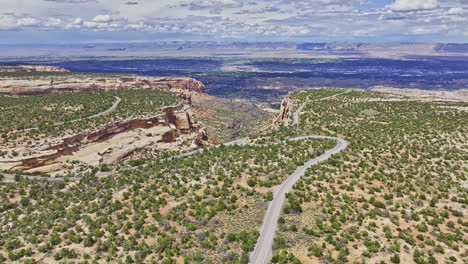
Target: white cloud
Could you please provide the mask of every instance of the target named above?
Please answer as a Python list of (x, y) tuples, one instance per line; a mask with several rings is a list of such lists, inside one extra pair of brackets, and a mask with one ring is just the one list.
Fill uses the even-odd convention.
[(436, 0), (397, 0), (391, 4), (386, 6), (389, 9), (393, 11), (401, 11), (405, 12), (410, 11), (431, 10), (438, 8), (440, 5), (438, 1)]
[[(448, 31), (439, 26), (444, 25), (450, 27), (451, 32), (461, 32), (458, 37), (468, 43), (468, 38), (464, 36), (468, 19), (468, 10), (454, 0), (393, 0), (372, 9), (361, 7), (361, 4), (372, 0), (192, 0), (98, 0), (94, 1), (86, 0), (24, 0), (20, 1), (0, 0), (0, 31), (13, 30), (28, 32), (32, 28), (36, 30), (75, 30), (78, 36), (81, 32), (92, 35), (94, 31), (122, 31), (117, 34), (123, 39), (127, 36), (135, 37), (138, 33), (144, 40), (151, 34), (164, 40), (169, 33), (181, 39), (220, 40), (224, 38), (246, 40), (258, 39), (267, 40), (293, 40), (298, 38), (310, 41), (368, 41), (374, 39), (381, 41), (419, 41), (427, 35), (440, 34), (440, 41), (444, 41)], [(139, 4), (125, 4), (129, 1)], [(19, 3), (28, 1), (28, 5)]]
[(430, 25), (432, 26), (421, 26), (415, 27), (411, 29), (411, 33), (416, 35), (433, 34), (438, 33), (442, 31), (446, 31), (450, 29), (450, 27), (446, 25), (442, 25), (438, 26)]
[(83, 23), (83, 26), (87, 28), (95, 28), (99, 27), (101, 23), (87, 21)]
[(138, 22), (140, 23), (130, 24), (126, 25), (124, 28), (127, 30), (132, 30), (145, 31), (149, 31), (155, 29), (152, 26), (144, 24), (143, 22)]
[(446, 13), (446, 14), (451, 15), (462, 15), (467, 13), (467, 10), (464, 9), (459, 7), (454, 7), (456, 8), (450, 8)]
[(26, 18), (21, 18), (17, 20), (17, 24), (18, 26), (22, 26), (27, 27), (36, 26), (40, 24), (40, 20), (36, 18), (28, 17), (24, 17)]
[(92, 22), (111, 22), (112, 20), (112, 18), (108, 15), (99, 15), (95, 16), (92, 20)]
[(66, 3), (72, 3), (74, 4), (79, 3), (96, 2), (96, 0), (44, 0), (48, 2)]
[(49, 17), (43, 24), (43, 26), (48, 27), (58, 27), (62, 24), (62, 20), (58, 18)]
[(0, 14), (0, 29), (5, 30), (15, 28), (17, 25), (17, 21), (15, 17), (11, 15), (5, 14)]
[(75, 19), (70, 23), (74, 25), (79, 25), (83, 24), (83, 20), (81, 18), (77, 18)]
[(242, 7), (244, 3), (233, 0), (192, 0), (188, 1), (181, 2), (181, 6), (186, 6), (193, 10), (203, 9), (216, 8), (235, 8)]

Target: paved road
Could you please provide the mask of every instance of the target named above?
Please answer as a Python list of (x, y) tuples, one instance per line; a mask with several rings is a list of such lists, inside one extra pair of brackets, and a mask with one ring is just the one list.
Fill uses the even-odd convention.
[(298, 109), (293, 113), (293, 125), (297, 125), (299, 121), (299, 115), (302, 111), (303, 109), (308, 103), (316, 101), (320, 101), (330, 99), (343, 94), (350, 92), (351, 91), (344, 91), (346, 92), (339, 93), (331, 96), (325, 97), (319, 99), (313, 100), (309, 100), (300, 105)]
[[(277, 221), (281, 213), (281, 210), (285, 200), (285, 195), (292, 190), (293, 185), (303, 176), (308, 168), (314, 165), (327, 160), (334, 154), (336, 154), (347, 148), (348, 143), (344, 140), (339, 138), (326, 136), (301, 136), (283, 141), (283, 143), (287, 141), (296, 141), (314, 138), (315, 139), (324, 139), (335, 140), (338, 144), (332, 149), (327, 151), (320, 156), (310, 160), (300, 167), (292, 174), (279, 186), (275, 190), (273, 194), (273, 199), (269, 204), (265, 219), (260, 231), (260, 235), (254, 250), (250, 256), (250, 263), (259, 264), (269, 263), (272, 256), (272, 249), (273, 241), (277, 228)], [(302, 104), (296, 111), (293, 116), (293, 125), (297, 125), (299, 121), (299, 114), (308, 102), (315, 101), (324, 100), (340, 95), (339, 94), (315, 100), (308, 101)], [(199, 149), (180, 154), (163, 160), (171, 160), (186, 157), (194, 154), (203, 152), (205, 149)], [(222, 144), (228, 146), (238, 145), (243, 146), (249, 145), (247, 137)], [(117, 174), (117, 171), (97, 173), (96, 177), (108, 177)], [(40, 179), (51, 181), (60, 181), (65, 178), (52, 177), (44, 177)], [(0, 173), (0, 175), (8, 179), (14, 179), (16, 175)], [(33, 179), (38, 179), (38, 176), (33, 176), (23, 175), (22, 177)], [(83, 177), (71, 177), (67, 180), (79, 180)]]
[[(114, 104), (108, 109), (102, 112), (95, 114), (91, 116), (86, 117), (73, 120), (64, 122), (64, 121), (54, 123), (53, 125), (56, 126), (62, 125), (66, 123), (75, 123), (84, 120), (96, 118), (107, 114), (114, 111), (117, 108), (121, 101), (121, 98), (114, 96), (114, 97), (116, 100)], [(24, 132), (25, 132), (38, 129), (38, 127), (32, 127), (34, 128), (30, 128), (22, 130)]]
[(254, 250), (250, 256), (250, 263), (259, 264), (269, 263), (272, 256), (272, 249), (273, 241), (277, 228), (277, 221), (280, 215), (283, 204), (285, 200), (285, 195), (292, 190), (293, 185), (301, 178), (309, 167), (329, 159), (331, 155), (339, 153), (347, 147), (347, 143), (345, 140), (333, 137), (321, 136), (304, 136), (290, 140), (301, 140), (309, 138), (328, 139), (337, 141), (337, 146), (332, 149), (327, 151), (322, 155), (307, 162), (302, 166), (296, 169), (294, 173), (289, 176), (285, 182), (275, 189), (273, 199), (270, 203), (262, 226), (260, 232), (260, 236)]
[[(33, 179), (50, 181), (51, 182), (68, 180), (69, 181), (77, 181), (81, 180), (84, 176), (68, 177), (69, 178), (59, 177), (46, 177), (26, 175), (19, 175), (24, 178), (33, 180)], [(180, 154), (161, 160), (161, 162), (169, 160), (177, 159), (193, 155), (199, 153), (201, 153), (205, 150), (202, 148)], [(239, 145), (243, 146), (247, 145), (248, 138), (247, 137), (239, 139), (233, 141), (221, 144), (227, 146)], [(100, 178), (105, 177), (109, 177), (118, 174), (118, 171), (111, 171), (109, 172), (100, 172), (96, 173), (96, 177)], [(4, 178), (10, 180), (14, 180), (16, 176), (15, 174), (5, 173), (0, 173), (0, 178)], [(139, 165), (133, 168), (140, 167), (145, 167), (149, 164)], [(214, 147), (220, 147), (220, 145)]]
[[(121, 98), (114, 96), (114, 97), (116, 100), (116, 102), (108, 109), (102, 112), (98, 113), (94, 115), (83, 118), (77, 119), (70, 121), (68, 121), (68, 123), (74, 123), (84, 120), (96, 118), (107, 114), (114, 111), (117, 108), (121, 101)], [(56, 125), (61, 125), (67, 122), (58, 122), (53, 124)]]
[[(280, 216), (285, 199), (285, 195), (292, 190), (293, 185), (303, 176), (308, 168), (312, 166), (328, 159), (331, 155), (339, 153), (347, 147), (347, 142), (344, 140), (339, 138), (323, 136), (304, 136), (291, 139), (295, 141), (309, 138), (328, 139), (337, 141), (337, 146), (332, 149), (327, 151), (322, 155), (307, 162), (302, 166), (296, 169), (296, 171), (288, 177), (286, 181), (276, 188), (273, 194), (273, 200), (269, 203), (267, 212), (262, 226), (260, 231), (260, 235), (258, 239), (254, 250), (250, 256), (250, 263), (255, 264), (265, 264), (269, 263), (272, 256), (272, 252), (273, 240), (275, 236), (278, 225), (277, 221)], [(337, 96), (344, 93), (341, 93), (315, 100), (310, 100), (303, 103), (293, 114), (293, 125), (297, 125), (299, 122), (299, 115), (307, 104), (314, 101), (326, 100)]]

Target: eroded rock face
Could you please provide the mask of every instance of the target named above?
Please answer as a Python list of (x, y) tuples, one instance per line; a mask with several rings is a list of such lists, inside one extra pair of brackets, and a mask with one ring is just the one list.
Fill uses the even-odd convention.
[(291, 104), (288, 99), (283, 99), (283, 100), (280, 107), (280, 111), (278, 116), (275, 121), (275, 123), (281, 123), (285, 124), (289, 123), (291, 116)]
[(170, 79), (160, 80), (159, 82), (165, 83), (170, 89), (175, 89), (186, 90), (195, 92), (200, 93), (206, 93), (204, 85), (200, 81), (190, 78), (179, 79), (171, 78)]
[(206, 129), (202, 128), (203, 129), (200, 129), (195, 140), (195, 142), (197, 146), (201, 146), (205, 145), (205, 142), (209, 139), (207, 134)]
[[(151, 145), (158, 148), (158, 144), (170, 144), (175, 142), (180, 138), (191, 141), (196, 145), (205, 145), (207, 140), (206, 131), (199, 126), (194, 120), (189, 105), (181, 105), (177, 107), (170, 107), (166, 109), (164, 114), (148, 119), (136, 119), (117, 123), (100, 128), (94, 131), (88, 131), (41, 146), (36, 146), (36, 149), (22, 150), (22, 152), (29, 152), (33, 151), (37, 153), (30, 157), (24, 157), (12, 160), (0, 160), (0, 168), (10, 170), (20, 170), (32, 172), (48, 172), (69, 167), (73, 159), (89, 165), (96, 166), (103, 164), (117, 163), (128, 156), (133, 152)], [(61, 162), (60, 166), (56, 165)]]
[[(33, 95), (66, 92), (91, 91), (104, 91), (138, 87), (144, 89), (167, 90), (176, 94), (188, 103), (175, 107), (165, 109), (165, 114), (151, 118), (130, 120), (87, 131), (65, 138), (54, 138), (36, 145), (15, 147), (14, 151), (24, 154), (17, 158), (10, 160), (0, 158), (0, 169), (9, 170), (20, 170), (46, 172), (72, 166), (69, 162), (77, 160), (89, 165), (99, 165), (103, 163), (115, 163), (120, 161), (136, 150), (150, 146), (157, 147), (164, 144), (174, 144), (179, 141), (190, 142), (197, 145), (204, 145), (207, 138), (206, 132), (200, 131), (200, 127), (194, 120), (190, 107), (193, 98), (210, 97), (206, 94), (204, 84), (191, 78), (154, 77), (133, 75), (123, 76), (111, 76), (97, 77), (85, 74), (66, 74), (64, 75), (29, 77), (0, 77), (0, 93), (15, 95)], [(14, 70), (23, 72), (44, 71), (66, 72), (67, 70), (51, 66), (20, 66), (16, 65)]]
[(0, 72), (69, 72), (69, 71), (63, 68), (54, 66), (34, 65), (0, 65)]
[(205, 88), (203, 83), (191, 78), (163, 78), (143, 76), (111, 77), (101, 78), (93, 77), (89, 75), (71, 75), (69, 76), (52, 76), (33, 78), (35, 79), (8, 77), (0, 77), (0, 92), (13, 95), (32, 95), (56, 93), (63, 92), (96, 91), (104, 91), (131, 88), (137, 86), (146, 89), (169, 90), (189, 101), (192, 93), (205, 94)]

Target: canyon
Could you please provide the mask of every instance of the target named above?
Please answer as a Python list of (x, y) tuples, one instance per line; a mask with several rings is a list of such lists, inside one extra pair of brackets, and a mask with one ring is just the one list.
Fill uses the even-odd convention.
[(90, 166), (100, 166), (106, 164), (116, 164), (128, 158), (137, 151), (150, 147), (159, 151), (176, 151), (208, 144), (206, 130), (197, 122), (192, 110), (192, 96), (199, 101), (210, 97), (205, 91), (202, 83), (194, 79), (188, 78), (165, 78), (134, 76), (101, 76), (97, 77), (87, 75), (71, 76), (54, 75), (33, 79), (22, 77), (11, 77), (3, 78), (0, 82), (0, 91), (9, 96), (29, 96), (43, 94), (85, 91), (104, 91), (133, 88), (169, 91), (184, 99), (180, 105), (168, 106), (162, 109), (163, 114), (142, 118), (131, 117), (125, 120), (107, 124), (99, 127), (90, 127), (76, 134), (59, 137), (36, 140), (30, 143), (17, 144), (6, 151), (10, 153), (22, 153), (20, 157), (0, 157), (0, 170), (23, 171), (30, 173), (46, 173), (57, 174), (86, 168)]

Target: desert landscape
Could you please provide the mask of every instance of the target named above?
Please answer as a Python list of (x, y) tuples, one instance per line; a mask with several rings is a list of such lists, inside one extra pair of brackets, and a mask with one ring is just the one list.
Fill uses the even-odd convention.
[(468, 264), (468, 0), (139, 0), (0, 0), (0, 264), (305, 264)]
[[(3, 218), (8, 227), (2, 229), (5, 259), (47, 262), (81, 259), (102, 263), (124, 259), (128, 262), (185, 263), (195, 261), (214, 263), (256, 262), (269, 257), (273, 263), (349, 262), (364, 263), (370, 261), (400, 263), (450, 262), (466, 261), (466, 170), (467, 128), (464, 121), (468, 119), (466, 90), (442, 91), (377, 87), (370, 89), (319, 88), (289, 93), (279, 104), (279, 109), (268, 111), (262, 108), (268, 101), (254, 103), (217, 98), (207, 94), (202, 83), (190, 78), (165, 78), (134, 75), (70, 73), (62, 68), (37, 68), (50, 72), (23, 70), (17, 65), (14, 72), (10, 69), (2, 75), (2, 110), (12, 114), (2, 121), (2, 149), (0, 163), (3, 172), (3, 216), (13, 216), (13, 208), (29, 210), (29, 215), (15, 215), (23, 222), (12, 225), (15, 218)], [(243, 129), (231, 130), (248, 137), (225, 143), (236, 134), (226, 134), (232, 116)], [(109, 203), (111, 215), (103, 215), (95, 211)], [(43, 226), (28, 234), (23, 231), (28, 225)], [(33, 115), (25, 115), (26, 106), (34, 106)], [(36, 191), (47, 188), (47, 201)], [(92, 193), (108, 194), (107, 198), (93, 197)], [(60, 205), (61, 216), (49, 217), (58, 213), (53, 208)], [(261, 127), (242, 127), (256, 121)], [(231, 112), (235, 104), (239, 107), (237, 115)], [(81, 200), (72, 200), (79, 193)]]

